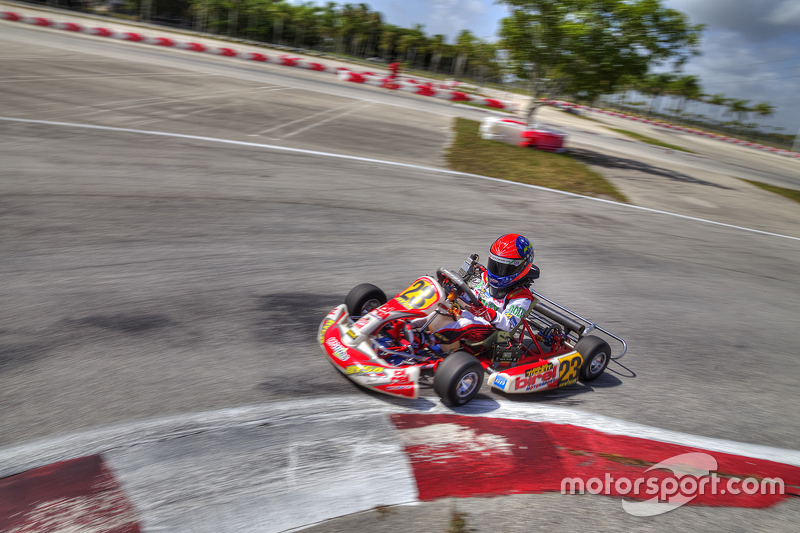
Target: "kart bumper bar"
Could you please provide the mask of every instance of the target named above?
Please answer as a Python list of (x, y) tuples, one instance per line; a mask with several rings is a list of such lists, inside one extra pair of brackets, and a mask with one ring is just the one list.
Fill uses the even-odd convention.
[(594, 330), (598, 330), (617, 341), (622, 345), (622, 350), (618, 355), (610, 357), (613, 360), (617, 360), (623, 357), (627, 351), (627, 344), (625, 340), (561, 305), (535, 291), (530, 291), (539, 299), (543, 300), (569, 315), (568, 317), (544, 304), (538, 302), (533, 310), (545, 316), (582, 336), (587, 334)]

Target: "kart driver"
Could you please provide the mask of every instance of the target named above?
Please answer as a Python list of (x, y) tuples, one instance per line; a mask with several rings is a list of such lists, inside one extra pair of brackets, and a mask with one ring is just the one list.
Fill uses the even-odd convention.
[(510, 331), (517, 325), (534, 301), (534, 297), (528, 288), (530, 281), (525, 279), (533, 268), (534, 248), (533, 243), (520, 234), (507, 234), (497, 239), (492, 245), (486, 267), (475, 265), (479, 272), (473, 278), (473, 291), (482, 304), (481, 306), (468, 305), (458, 319), (437, 329), (434, 336), (442, 350), (458, 350), (461, 340), (479, 342), (484, 340), (496, 330)]

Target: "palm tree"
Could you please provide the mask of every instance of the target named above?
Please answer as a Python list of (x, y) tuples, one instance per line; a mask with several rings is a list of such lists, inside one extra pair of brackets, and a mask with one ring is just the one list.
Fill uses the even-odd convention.
[(720, 119), (720, 115), (731, 99), (725, 98), (724, 93), (716, 93), (706, 99), (706, 103), (712, 105), (717, 106), (717, 114), (714, 120), (719, 123)]
[(646, 92), (651, 98), (651, 104), (648, 112), (648, 116), (651, 116), (653, 111), (656, 98), (658, 98), (666, 94), (668, 88), (674, 77), (672, 74), (666, 73), (660, 73), (658, 74), (651, 74), (647, 76), (644, 82), (644, 88)]
[(767, 102), (762, 102), (756, 105), (751, 109), (761, 118), (762, 122), (765, 118), (774, 114), (775, 108), (774, 106)]
[(678, 97), (679, 101), (677, 109), (678, 114), (682, 114), (686, 105), (687, 101), (698, 99), (702, 93), (699, 81), (696, 76), (690, 75), (686, 75), (676, 79), (668, 86), (670, 94)]
[(414, 36), (408, 33), (404, 33), (406, 34), (401, 35), (397, 42), (396, 50), (400, 56), (404, 56), (404, 58), (407, 62), (408, 58), (409, 52), (412, 47), (414, 40)]
[(395, 46), (395, 40), (397, 36), (397, 27), (390, 25), (386, 25), (380, 35), (379, 44), (379, 48), (383, 54), (383, 59), (388, 62), (389, 60), (393, 58)]
[(336, 27), (338, 19), (335, 2), (327, 2), (325, 6), (321, 8), (321, 12), (317, 20), (318, 30), (324, 44), (322, 49), (327, 49), (328, 45), (333, 42), (336, 30)]
[(435, 74), (438, 70), (438, 68), (441, 58), (445, 43), (445, 36), (441, 34), (436, 34), (430, 41), (429, 48), (432, 53), (430, 68)]
[(380, 36), (383, 24), (382, 16), (380, 12), (371, 12), (368, 16), (366, 23), (369, 36), (369, 39), (366, 50), (366, 55), (371, 56), (375, 55), (376, 47), (376, 43)]
[(269, 5), (270, 17), (273, 22), (272, 42), (278, 44), (282, 44), (283, 27), (286, 20), (290, 19), (291, 15), (291, 6), (283, 2), (277, 2)]
[(462, 75), (466, 63), (470, 54), (472, 53), (475, 41), (474, 35), (468, 30), (462, 30), (456, 38), (456, 49), (458, 56), (454, 66), (453, 73), (454, 76)]
[(728, 113), (732, 114), (737, 116), (737, 122), (743, 126), (744, 119), (746, 114), (752, 110), (747, 106), (750, 100), (733, 99), (728, 103)]

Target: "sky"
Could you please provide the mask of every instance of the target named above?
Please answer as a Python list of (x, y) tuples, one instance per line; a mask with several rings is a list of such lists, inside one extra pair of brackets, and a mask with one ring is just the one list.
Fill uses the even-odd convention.
[[(784, 133), (795, 135), (800, 127), (800, 25), (800, 0), (662, 0), (666, 6), (685, 12), (693, 24), (700, 23), (706, 24), (701, 48), (702, 56), (693, 59), (684, 66), (684, 73), (698, 75), (706, 94), (723, 93), (728, 97), (749, 100), (753, 104), (766, 101), (777, 107), (775, 115), (766, 119), (763, 124), (785, 128)], [(445, 34), (451, 44), (459, 31), (469, 29), (478, 37), (488, 40), (495, 40), (500, 21), (508, 13), (505, 6), (495, 4), (493, 0), (373, 0), (365, 2), (374, 10), (383, 13), (385, 22), (409, 28), (417, 23), (423, 24), (427, 35)]]

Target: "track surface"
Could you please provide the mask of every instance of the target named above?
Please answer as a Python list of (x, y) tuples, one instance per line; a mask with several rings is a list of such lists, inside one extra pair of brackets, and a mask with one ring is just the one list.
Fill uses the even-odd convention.
[[(799, 376), (800, 243), (507, 184), (376, 164), (216, 143), (41, 125), (0, 122), (0, 234), (3, 284), (0, 290), (0, 446), (119, 421), (281, 399), (332, 394), (366, 394), (334, 372), (312, 339), (319, 319), (355, 284), (370, 280), (390, 293), (439, 266), (457, 266), (469, 252), (484, 254), (490, 242), (504, 232), (519, 231), (534, 239), (543, 276), (536, 289), (597, 321), (630, 341), (630, 354), (593, 384), (513, 400), (570, 407), (683, 432), (794, 449), (800, 449)], [(0, 116), (100, 124), (277, 144), (431, 165), (440, 164), (452, 116), (481, 116), (478, 112), (321, 79), (316, 74), (271, 67), (258, 67), (47, 32), (2, 24), (1, 31)], [(800, 237), (794, 204), (758, 192), (753, 204), (768, 198), (778, 207), (739, 214), (736, 209), (717, 209), (715, 220), (744, 225), (760, 211), (757, 228)], [(674, 157), (644, 146), (595, 135), (574, 133), (576, 144), (628, 148), (630, 156), (654, 165), (654, 157)], [(782, 161), (761, 170), (790, 181), (793, 170)], [(795, 507), (784, 506), (772, 512), (783, 518)], [(702, 211), (675, 210), (712, 219)], [(546, 507), (554, 496), (535, 501)]]

